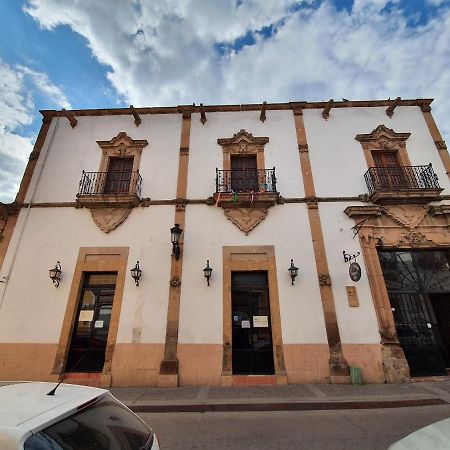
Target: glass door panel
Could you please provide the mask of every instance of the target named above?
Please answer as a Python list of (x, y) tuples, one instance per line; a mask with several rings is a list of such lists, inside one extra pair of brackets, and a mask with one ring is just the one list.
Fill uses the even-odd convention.
[(87, 372), (101, 372), (103, 368), (113, 302), (115, 286), (107, 285), (103, 285), (89, 286), (89, 281), (101, 281), (93, 279), (87, 274), (85, 277), (85, 282), (81, 294), (80, 302), (72, 335), (71, 343), (66, 366), (66, 371)]

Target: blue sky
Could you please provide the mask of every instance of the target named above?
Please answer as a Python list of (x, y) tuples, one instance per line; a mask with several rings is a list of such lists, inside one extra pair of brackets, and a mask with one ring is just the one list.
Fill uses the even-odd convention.
[(450, 81), (450, 0), (95, 0), (2, 0), (0, 8), (0, 202), (12, 201), (40, 125), (39, 109), (82, 108), (170, 105), (185, 103), (231, 103), (304, 100), (394, 98), (398, 96), (405, 98), (432, 97), (436, 99), (433, 111), (445, 136), (450, 132), (446, 119), (450, 114), (450, 102), (447, 98)]

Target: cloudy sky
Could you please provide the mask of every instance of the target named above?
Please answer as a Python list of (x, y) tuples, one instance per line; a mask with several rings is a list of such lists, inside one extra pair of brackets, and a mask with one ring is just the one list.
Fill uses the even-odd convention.
[(41, 123), (39, 109), (86, 108), (175, 105), (201, 102), (206, 104), (339, 99), (415, 98), (432, 97), (434, 115), (445, 137), (450, 135), (450, 0), (80, 0), (2, 0), (0, 6), (0, 202), (13, 202), (24, 168)]

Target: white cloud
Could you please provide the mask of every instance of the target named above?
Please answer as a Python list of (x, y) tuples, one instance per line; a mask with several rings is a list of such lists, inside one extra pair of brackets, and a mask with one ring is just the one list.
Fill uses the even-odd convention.
[[(131, 103), (143, 106), (198, 102), (209, 103), (259, 102), (263, 100), (282, 101), (297, 99), (316, 100), (341, 97), (362, 99), (396, 97), (436, 97), (435, 113), (442, 126), (448, 126), (444, 120), (450, 113), (448, 91), (450, 72), (450, 55), (447, 48), (450, 38), (450, 6), (447, 1), (427, 0), (440, 5), (440, 16), (419, 27), (409, 28), (399, 0), (355, 0), (352, 11), (337, 11), (331, 1), (324, 1), (318, 9), (312, 1), (269, 0), (219, 1), (201, 0), (103, 1), (77, 0), (29, 0), (25, 9), (44, 27), (52, 28), (64, 23), (85, 38), (97, 60), (110, 66), (108, 77), (117, 92)], [(231, 44), (248, 33), (252, 33), (257, 42), (236, 52), (218, 53), (217, 46), (224, 43)], [(264, 39), (258, 30), (278, 23), (277, 33)]]
[(32, 99), (34, 90), (39, 91), (59, 108), (63, 107), (70, 108), (70, 104), (61, 90), (50, 82), (46, 74), (34, 71), (28, 67), (22, 66), (12, 67), (0, 60), (0, 118), (0, 202), (12, 202), (19, 187), (21, 176), (26, 165), (27, 159), (33, 148), (32, 138), (20, 135), (20, 128), (32, 124), (36, 110)]
[(54, 104), (58, 106), (70, 110), (71, 106), (66, 96), (59, 87), (50, 82), (47, 74), (31, 70), (30, 68), (24, 66), (18, 65), (17, 69), (20, 73), (29, 77), (34, 84), (37, 89), (45, 96), (49, 98)]

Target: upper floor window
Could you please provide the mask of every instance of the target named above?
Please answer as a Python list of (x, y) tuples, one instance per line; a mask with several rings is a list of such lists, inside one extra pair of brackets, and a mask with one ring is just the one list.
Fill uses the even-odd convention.
[(355, 137), (362, 145), (368, 168), (364, 176), (369, 190), (370, 200), (375, 203), (427, 203), (437, 198), (442, 190), (439, 186), (437, 177), (432, 168), (431, 164), (412, 166), (406, 148), (406, 141), (411, 133), (398, 133), (380, 124), (375, 130), (368, 134), (360, 134)]

